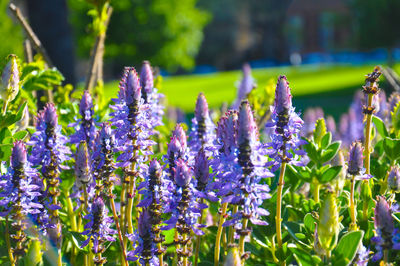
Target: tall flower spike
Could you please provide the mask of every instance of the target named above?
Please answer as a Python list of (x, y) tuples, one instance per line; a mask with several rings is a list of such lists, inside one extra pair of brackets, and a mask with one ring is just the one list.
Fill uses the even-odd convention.
[(138, 221), (138, 230), (133, 235), (129, 235), (131, 242), (134, 243), (134, 250), (128, 253), (128, 260), (135, 261), (139, 260), (141, 265), (149, 265), (154, 266), (159, 265), (159, 261), (156, 255), (157, 251), (156, 245), (154, 243), (154, 235), (152, 231), (151, 221), (151, 217), (148, 211), (149, 210), (145, 210), (140, 213)]
[(140, 76), (140, 82), (142, 90), (141, 93), (143, 98), (146, 103), (150, 105), (148, 112), (149, 119), (151, 119), (153, 127), (160, 125), (162, 125), (162, 117), (164, 113), (164, 107), (161, 103), (161, 99), (165, 96), (160, 94), (154, 86), (154, 79), (152, 69), (148, 61), (144, 61), (141, 69)]
[(353, 142), (353, 143), (350, 147), (349, 152), (348, 169), (348, 173), (351, 175), (360, 175), (361, 172), (363, 168), (363, 148), (361, 142)]
[(172, 182), (175, 182), (174, 175), (174, 169), (176, 165), (176, 161), (179, 159), (183, 159), (190, 162), (192, 160), (189, 156), (189, 151), (188, 153), (186, 134), (181, 125), (177, 124), (173, 132), (172, 133), (171, 139), (168, 145), (167, 155), (163, 158), (168, 165), (168, 171), (169, 177)]
[[(67, 143), (68, 139), (61, 134), (61, 127), (58, 123), (58, 119), (56, 110), (53, 104), (47, 104), (42, 111), (38, 113), (36, 124), (36, 131), (32, 136), (29, 144), (33, 146), (31, 155), (28, 160), (35, 166), (40, 166), (40, 171), (47, 183), (46, 198), (44, 202), (49, 214), (49, 222), (47, 225), (47, 232), (55, 245), (60, 249), (61, 245), (61, 225), (58, 214), (58, 211), (61, 207), (58, 201), (58, 197), (60, 193), (59, 186), (60, 181), (59, 174), (61, 168), (67, 168), (61, 165), (64, 161), (69, 160), (70, 149), (65, 144)], [(60, 251), (58, 256), (61, 256)], [(46, 219), (44, 216), (42, 220)]]
[(92, 180), (91, 158), (88, 149), (88, 147), (85, 141), (81, 141), (78, 147), (75, 158), (75, 170), (76, 180), (78, 187), (85, 186)]
[(232, 106), (233, 109), (238, 109), (240, 105), (242, 100), (244, 100), (247, 96), (256, 86), (254, 79), (251, 74), (251, 68), (249, 64), (245, 63), (242, 68), (242, 72), (243, 76), (241, 81), (238, 83), (237, 88), (238, 86), (237, 93), (237, 97), (233, 105)]
[(295, 157), (293, 158), (291, 151), (293, 151), (295, 155), (305, 155), (305, 152), (301, 150), (300, 146), (306, 143), (305, 141), (301, 140), (298, 136), (303, 124), (303, 122), (292, 105), (292, 97), (288, 81), (285, 76), (279, 76), (275, 96), (275, 102), (272, 111), (272, 123), (267, 123), (266, 127), (274, 129), (274, 132), (271, 136), (271, 142), (266, 146), (271, 149), (269, 151), (270, 156), (273, 160), (272, 172), (277, 170), (282, 162), (285, 161), (291, 164), (298, 165), (302, 165), (302, 162), (297, 162)]
[(400, 250), (400, 244), (399, 229), (395, 228), (391, 210), (385, 198), (381, 196), (377, 196), (376, 205), (374, 211), (374, 221), (376, 232), (376, 236), (371, 239), (372, 241), (376, 243), (376, 247), (377, 253), (373, 256), (372, 260), (377, 261), (381, 259), (385, 251), (387, 252), (392, 249), (396, 250)]
[(88, 237), (82, 244), (81, 247), (82, 248), (88, 245), (90, 241), (93, 241), (93, 246), (92, 250), (95, 255), (94, 262), (97, 264), (104, 264), (107, 260), (100, 255), (107, 249), (105, 243), (108, 241), (115, 241), (113, 235), (117, 234), (117, 231), (111, 228), (113, 221), (113, 219), (107, 215), (108, 211), (104, 204), (103, 200), (99, 197), (94, 199), (93, 203), (90, 208), (89, 214), (84, 217), (86, 219), (90, 221), (84, 226), (85, 231), (80, 234), (85, 235)]
[(27, 214), (35, 215), (39, 213), (42, 205), (38, 203), (38, 196), (40, 196), (39, 187), (34, 184), (34, 179), (36, 179), (38, 174), (36, 170), (32, 169), (27, 161), (27, 151), (25, 145), (21, 140), (14, 143), (11, 156), (11, 166), (6, 174), (0, 177), (0, 205), (2, 208), (0, 215), (2, 216), (6, 216), (10, 215), (13, 221), (12, 226), (12, 237), (16, 245), (12, 249), (15, 258), (22, 257), (25, 253), (26, 243), (27, 239), (24, 230), (27, 229)]
[(76, 121), (69, 126), (76, 128), (76, 132), (70, 137), (70, 142), (74, 144), (78, 144), (82, 141), (86, 142), (90, 150), (93, 150), (95, 135), (96, 137), (96, 128), (95, 124), (92, 98), (89, 91), (84, 91), (79, 107), (79, 112), (82, 118)]
[(210, 117), (209, 113), (208, 104), (205, 97), (203, 93), (200, 93), (197, 98), (195, 110), (195, 116), (192, 120), (192, 126), (191, 131), (189, 137), (190, 141), (189, 144), (191, 151), (194, 157), (199, 151), (202, 147), (205, 149), (206, 153), (210, 153), (207, 150), (213, 143), (215, 139), (215, 126)]

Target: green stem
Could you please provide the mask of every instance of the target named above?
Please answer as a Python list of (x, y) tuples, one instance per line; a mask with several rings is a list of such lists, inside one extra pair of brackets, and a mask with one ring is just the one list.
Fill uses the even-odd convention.
[(317, 180), (316, 182), (315, 180), (313, 190), (313, 198), (316, 203), (319, 203), (319, 199), (320, 185)]
[(121, 249), (121, 264), (124, 265), (128, 266), (126, 251), (124, 245), (121, 229), (118, 220), (118, 216), (117, 216), (115, 204), (114, 199), (112, 196), (112, 192), (110, 188), (109, 195), (111, 195), (110, 199), (110, 203), (113, 215), (114, 221), (115, 222), (118, 234), (119, 241)]
[[(365, 135), (365, 145), (364, 143), (365, 151), (365, 156), (364, 165), (366, 173), (368, 176), (370, 173), (370, 163), (371, 143), (371, 130), (372, 118), (372, 114), (367, 114)], [(369, 199), (364, 199), (363, 210), (363, 219), (366, 220), (368, 219), (368, 203)], [(367, 104), (368, 108), (372, 106), (372, 103), (373, 95), (371, 92), (368, 96)], [(368, 190), (370, 190), (369, 185), (370, 187), (369, 180), (369, 179), (363, 181), (368, 186)]]
[[(195, 255), (194, 260), (194, 266), (196, 266), (198, 265), (198, 261), (199, 253), (201, 242), (201, 237), (199, 234), (196, 239)], [(203, 224), (204, 212), (206, 211), (204, 210), (205, 209), (201, 210), (201, 215), (199, 219), (199, 224)], [(200, 204), (202, 204), (204, 203), (204, 199), (203, 198), (200, 200)]]
[(15, 263), (12, 250), (11, 247), (10, 236), (8, 224), (8, 214), (6, 217), (5, 234), (6, 243), (9, 257), (11, 264), (12, 265), (14, 266), (15, 264)]
[(133, 234), (132, 214), (133, 204), (134, 199), (133, 194), (134, 187), (135, 169), (135, 165), (137, 165), (133, 162), (131, 165), (131, 167), (129, 177), (128, 195), (128, 199), (127, 206), (125, 212), (126, 221), (127, 225), (127, 231), (129, 234)]
[[(184, 244), (183, 247), (183, 256), (182, 265), (184, 266), (188, 266), (188, 257), (186, 255), (188, 250), (187, 249), (187, 244)], [(185, 242), (187, 235), (188, 234), (182, 234), (182, 241)]]
[[(228, 237), (228, 244), (234, 244), (234, 230), (236, 230), (232, 227), (234, 226), (230, 226), (229, 228)], [(238, 209), (238, 205), (234, 205), (233, 208), (232, 212), (232, 216), (233, 216), (237, 213)]]
[(286, 167), (286, 163), (284, 160), (281, 165), (281, 167), (279, 179), (278, 183), (277, 200), (277, 204), (276, 213), (277, 211), (276, 218), (276, 224), (277, 240), (279, 249), (283, 248), (282, 247), (282, 240), (281, 225), (282, 219), (281, 219), (282, 199), (282, 195), (284, 184), (284, 178)]
[[(73, 204), (68, 191), (67, 191), (65, 196), (66, 196), (67, 205), (67, 209), (70, 220), (71, 226), (71, 230), (75, 232), (78, 232), (76, 218), (75, 213), (73, 209)], [(75, 262), (77, 254), (77, 250), (75, 246), (76, 245), (72, 245), (72, 249), (71, 262), (72, 265), (75, 265)]]
[(5, 116), (7, 109), (8, 103), (7, 99), (5, 99), (3, 104), (2, 111), (3, 116)]
[(215, 247), (214, 254), (214, 266), (218, 266), (219, 265), (220, 253), (220, 243), (223, 230), (224, 227), (221, 225), (225, 222), (225, 218), (227, 210), (228, 203), (223, 203), (222, 206), (222, 208), (219, 220), (218, 229), (216, 237)]
[(126, 243), (127, 237), (126, 239), (125, 216), (125, 212), (126, 194), (126, 188), (125, 175), (123, 178), (121, 191), (120, 202), (121, 203), (120, 210), (120, 224), (123, 238), (124, 244), (124, 248), (126, 251)]
[[(245, 246), (244, 248), (245, 241), (245, 237), (246, 237), (243, 233), (240, 237), (239, 242), (239, 253), (242, 257), (243, 256), (245, 252)], [(245, 230), (247, 228), (248, 220), (247, 218), (243, 218), (242, 221), (242, 230)]]
[(384, 251), (384, 255), (383, 253), (384, 257), (383, 260), (384, 264), (382, 265), (388, 265), (389, 257), (389, 251), (390, 250), (386, 249)]
[(355, 231), (357, 230), (356, 215), (356, 208), (354, 198), (355, 180), (354, 174), (351, 179), (350, 205), (350, 213), (352, 222), (350, 225), (350, 231)]

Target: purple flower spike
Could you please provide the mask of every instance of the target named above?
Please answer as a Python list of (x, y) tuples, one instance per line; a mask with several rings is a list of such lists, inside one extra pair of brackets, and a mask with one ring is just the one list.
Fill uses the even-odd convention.
[(245, 143), (249, 143), (251, 144), (256, 141), (258, 132), (257, 131), (257, 126), (255, 122), (251, 108), (248, 102), (249, 101), (243, 101), (240, 107), (239, 112), (238, 125), (239, 123), (238, 132), (238, 142), (239, 146)]
[(127, 104), (131, 104), (139, 101), (141, 97), (141, 90), (139, 78), (137, 73), (135, 69), (134, 68), (130, 68), (127, 75), (126, 82), (126, 86), (125, 97)]
[[(86, 219), (90, 221), (84, 226), (85, 231), (80, 234), (85, 235), (89, 238), (82, 243), (81, 248), (87, 246), (92, 239), (93, 243), (93, 250), (92, 248), (94, 254), (102, 254), (105, 250), (105, 242), (110, 241), (115, 241), (113, 235), (117, 234), (117, 231), (111, 228), (113, 221), (113, 219), (107, 215), (108, 211), (105, 206), (103, 201), (100, 197), (96, 197), (90, 207), (89, 214), (84, 217)], [(100, 260), (104, 260), (102, 257)]]
[[(305, 164), (301, 161), (297, 161), (299, 155), (305, 155), (305, 151), (301, 150), (301, 145), (307, 143), (299, 138), (299, 133), (303, 125), (303, 122), (292, 105), (292, 96), (290, 90), (289, 84), (285, 76), (280, 76), (277, 84), (275, 96), (275, 102), (272, 111), (271, 122), (266, 125), (267, 128), (271, 128), (274, 132), (271, 136), (271, 142), (266, 145), (269, 154), (272, 159), (272, 172), (276, 171), (284, 159), (286, 161), (290, 164), (301, 165)], [(291, 153), (292, 150), (295, 156)]]
[(363, 148), (361, 142), (353, 142), (353, 143), (350, 147), (349, 152), (348, 171), (349, 174), (354, 175), (359, 175), (361, 172), (363, 168)]
[(129, 261), (135, 261), (139, 260), (142, 265), (149, 265), (153, 266), (159, 265), (157, 255), (156, 256), (157, 248), (154, 242), (154, 235), (152, 231), (151, 221), (151, 217), (148, 211), (145, 210), (140, 213), (138, 221), (138, 230), (133, 234), (128, 236), (129, 240), (134, 243), (134, 250), (129, 252), (128, 252), (127, 256)]
[(205, 153), (204, 150), (200, 150), (195, 160), (194, 173), (194, 175), (197, 181), (197, 188), (199, 191), (203, 191), (207, 185), (209, 180), (209, 166), (207, 158)]
[(388, 180), (387, 181), (389, 189), (395, 192), (400, 192), (400, 168), (396, 165), (394, 166), (392, 166), (388, 176)]
[(377, 252), (372, 259), (373, 261), (377, 261), (381, 259), (385, 250), (400, 250), (400, 234), (398, 229), (394, 225), (394, 221), (392, 215), (392, 211), (389, 206), (388, 202), (381, 196), (377, 196), (376, 204), (374, 212), (374, 221), (376, 232), (376, 236), (371, 239), (376, 244), (376, 248)]
[(255, 82), (251, 74), (251, 68), (249, 64), (245, 63), (242, 68), (242, 71), (243, 75), (242, 80), (238, 83), (237, 88), (238, 86), (237, 93), (237, 97), (233, 105), (232, 106), (233, 109), (238, 109), (242, 100), (244, 100), (247, 96), (256, 86)]
[(89, 120), (93, 115), (93, 107), (92, 98), (89, 92), (85, 90), (82, 97), (80, 104), (79, 109), (81, 115), (85, 120)]
[(151, 94), (153, 91), (154, 83), (153, 79), (153, 75), (151, 67), (149, 62), (148, 61), (144, 61), (142, 65), (141, 71), (140, 74), (140, 83), (142, 90), (142, 96), (145, 100), (146, 103), (147, 101), (147, 95)]
[(22, 141), (18, 141), (14, 143), (14, 146), (12, 150), (11, 159), (10, 158), (12, 168), (14, 168), (14, 169), (19, 167), (24, 168), (26, 163), (27, 163), (27, 151), (25, 145)]
[(175, 137), (176, 137), (180, 144), (183, 150), (186, 150), (187, 146), (187, 137), (185, 132), (181, 124), (177, 124), (172, 134), (172, 138)]
[(78, 187), (81, 187), (86, 185), (92, 180), (92, 176), (91, 161), (90, 156), (87, 145), (85, 141), (81, 141), (81, 142), (76, 153), (75, 160), (75, 170), (76, 180)]
[(201, 148), (204, 148), (208, 155), (212, 155), (208, 152), (210, 146), (212, 146), (214, 141), (216, 137), (215, 132), (215, 126), (210, 117), (209, 113), (208, 104), (205, 97), (203, 93), (200, 93), (198, 96), (195, 109), (195, 116), (192, 120), (192, 126), (191, 131), (189, 136), (190, 140), (189, 145), (193, 157), (198, 153)]
[(275, 96), (275, 105), (274, 103), (275, 112), (280, 113), (284, 112), (287, 113), (292, 107), (292, 97), (290, 88), (286, 76), (280, 76), (278, 79)]

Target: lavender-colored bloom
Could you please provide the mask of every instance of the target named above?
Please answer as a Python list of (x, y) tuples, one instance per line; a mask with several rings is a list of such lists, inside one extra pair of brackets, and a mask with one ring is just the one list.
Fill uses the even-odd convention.
[(84, 91), (79, 107), (79, 112), (82, 118), (78, 120), (70, 125), (76, 129), (76, 132), (70, 136), (70, 142), (74, 144), (78, 144), (82, 141), (85, 141), (87, 143), (90, 150), (93, 150), (94, 141), (96, 134), (96, 129), (95, 122), (93, 117), (94, 115), (92, 98), (89, 91)]
[(172, 136), (169, 144), (168, 145), (167, 155), (163, 158), (168, 165), (168, 171), (169, 177), (172, 182), (175, 182), (174, 177), (174, 173), (173, 168), (175, 168), (175, 164), (178, 159), (183, 159), (186, 161), (191, 162), (192, 158), (189, 155), (189, 151), (187, 145), (186, 134), (181, 125), (177, 124), (174, 131), (172, 132)]
[(167, 230), (176, 227), (183, 232), (191, 229), (195, 234), (200, 235), (205, 233), (199, 229), (204, 226), (198, 224), (197, 221), (201, 214), (200, 209), (206, 208), (206, 206), (199, 204), (196, 200), (195, 196), (197, 192), (195, 185), (194, 179), (192, 178), (193, 174), (191, 170), (185, 161), (181, 159), (177, 159), (176, 166), (174, 169), (174, 180), (175, 186), (174, 193), (170, 194), (169, 203), (166, 211), (171, 213), (171, 218), (164, 223), (168, 224), (162, 229)]
[(204, 150), (200, 150), (197, 155), (195, 159), (194, 171), (194, 175), (197, 182), (197, 188), (198, 190), (204, 192), (209, 182), (210, 175), (209, 174), (209, 165), (206, 154), (205, 154)]
[(361, 172), (363, 168), (363, 148), (361, 143), (359, 142), (353, 142), (353, 143), (350, 147), (349, 151), (348, 168), (348, 173), (351, 175), (360, 175)]
[[(274, 132), (271, 136), (271, 142), (267, 144), (269, 156), (273, 159), (271, 163), (273, 172), (277, 170), (282, 162), (285, 161), (290, 164), (299, 165), (303, 165), (302, 161), (297, 161), (297, 155), (305, 155), (305, 152), (299, 147), (307, 142), (301, 140), (298, 136), (303, 124), (303, 122), (297, 113), (296, 113), (291, 100), (292, 96), (290, 90), (289, 84), (285, 76), (279, 76), (276, 89), (275, 102), (272, 111), (272, 123), (267, 123), (266, 127), (274, 128)], [(295, 156), (290, 152), (294, 152)]]
[(91, 159), (89, 154), (88, 147), (85, 141), (81, 141), (78, 147), (75, 158), (75, 173), (77, 185), (79, 187), (86, 186), (92, 179)]
[(376, 248), (377, 252), (372, 259), (373, 261), (377, 261), (381, 259), (385, 250), (400, 250), (400, 234), (398, 230), (394, 227), (394, 223), (392, 215), (392, 211), (384, 197), (378, 195), (374, 212), (374, 221), (376, 233), (377, 235), (370, 240), (376, 243)]
[(367, 266), (370, 258), (370, 253), (371, 253), (369, 249), (367, 249), (362, 245), (360, 245), (358, 249), (356, 257), (353, 262), (354, 264), (352, 265), (363, 266)]
[(160, 102), (164, 95), (159, 93), (155, 87), (154, 89), (154, 84), (153, 73), (149, 62), (144, 60), (141, 70), (140, 75), (141, 95), (145, 103), (150, 105), (150, 108), (148, 109), (149, 117), (152, 121), (153, 128), (154, 127), (162, 124), (162, 117), (164, 113), (163, 107)]
[(386, 94), (383, 90), (378, 94), (375, 96), (378, 98), (379, 104), (379, 110), (376, 110), (376, 115), (384, 121), (387, 119), (389, 114), (390, 114), (389, 109), (389, 105), (386, 98)]
[(131, 261), (135, 261), (139, 260), (140, 264), (143, 265), (158, 266), (159, 262), (156, 254), (157, 250), (156, 244), (154, 242), (154, 235), (152, 231), (151, 221), (151, 217), (148, 211), (144, 210), (145, 211), (141, 212), (138, 220), (138, 230), (133, 234), (127, 236), (133, 244), (134, 242), (134, 250), (127, 253), (127, 259)]
[(48, 103), (43, 110), (39, 112), (36, 122), (36, 131), (32, 136), (28, 144), (33, 146), (31, 155), (28, 160), (35, 166), (41, 166), (41, 171), (45, 178), (49, 168), (55, 168), (56, 172), (61, 168), (66, 168), (62, 166), (63, 161), (69, 160), (70, 149), (66, 145), (68, 139), (61, 132), (61, 127), (58, 123), (58, 118), (54, 104)]
[(326, 121), (326, 125), (327, 131), (331, 132), (333, 138), (335, 139), (336, 131), (336, 124), (335, 119), (331, 116), (327, 116)]
[(400, 101), (400, 93), (395, 91), (396, 92), (393, 92), (390, 96), (388, 100), (388, 105), (389, 105), (388, 107), (389, 115), (390, 117), (390, 112), (393, 112), (394, 109)]
[(195, 116), (192, 120), (192, 126), (191, 131), (189, 136), (190, 140), (189, 145), (191, 151), (194, 157), (198, 153), (201, 148), (204, 148), (207, 154), (207, 149), (212, 145), (215, 139), (215, 126), (210, 117), (209, 113), (208, 104), (205, 97), (203, 93), (200, 93), (198, 96), (195, 109)]
[(27, 151), (25, 145), (21, 140), (14, 143), (11, 156), (11, 166), (5, 175), (1, 176), (0, 183), (0, 205), (5, 209), (0, 213), (2, 217), (6, 215), (11, 211), (16, 210), (20, 211), (23, 215), (32, 214), (37, 214), (42, 206), (37, 201), (37, 197), (41, 195), (39, 191), (39, 187), (35, 185), (33, 181), (38, 177), (37, 171), (31, 167), (27, 160)]
[(242, 100), (244, 100), (247, 96), (256, 86), (255, 82), (251, 74), (251, 68), (249, 64), (245, 63), (242, 68), (242, 71), (243, 75), (242, 80), (238, 83), (237, 97), (233, 105), (232, 106), (233, 109), (238, 109), (240, 105)]
[(388, 186), (389, 189), (395, 192), (400, 192), (400, 168), (396, 165), (394, 166), (392, 166), (388, 176), (387, 182)]
[(93, 243), (93, 251), (95, 254), (99, 253), (103, 253), (105, 248), (103, 244), (107, 241), (115, 241), (113, 235), (118, 234), (116, 230), (110, 228), (113, 222), (113, 219), (107, 215), (108, 211), (105, 206), (103, 201), (100, 197), (94, 198), (94, 200), (89, 209), (89, 214), (84, 217), (86, 219), (90, 221), (84, 226), (85, 231), (80, 234), (85, 235), (89, 237), (82, 243), (81, 248), (87, 246), (92, 239)]
[(141, 89), (139, 80), (136, 72), (134, 68), (125, 68), (124, 75), (120, 83), (120, 90), (118, 99), (114, 99), (115, 105), (109, 106), (115, 111), (110, 115), (113, 116), (111, 119), (113, 125), (116, 128), (115, 133), (116, 144), (117, 148), (121, 153), (117, 160), (120, 161), (117, 165), (123, 167), (129, 166), (134, 159), (137, 163), (137, 167), (140, 167), (146, 159), (146, 155), (150, 155), (152, 153), (150, 147), (154, 145), (154, 141), (150, 140), (150, 136), (153, 134), (151, 120), (148, 116), (148, 111), (149, 105), (144, 103), (143, 99), (141, 97)]

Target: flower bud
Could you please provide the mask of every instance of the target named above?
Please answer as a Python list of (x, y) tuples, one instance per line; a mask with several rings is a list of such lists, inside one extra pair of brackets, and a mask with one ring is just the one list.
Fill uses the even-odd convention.
[(198, 182), (198, 189), (202, 191), (207, 184), (209, 176), (209, 167), (206, 155), (203, 149), (201, 149), (197, 155), (195, 159), (194, 174)]
[(75, 160), (75, 170), (76, 180), (79, 186), (84, 185), (90, 182), (92, 178), (92, 174), (90, 164), (90, 157), (87, 145), (85, 141), (81, 141), (77, 150)]
[(349, 150), (348, 172), (348, 174), (355, 175), (359, 175), (363, 167), (363, 148), (361, 143), (359, 142), (353, 142)]
[[(142, 90), (142, 92), (143, 96), (144, 96), (151, 93), (153, 89), (154, 86), (153, 75), (151, 67), (149, 61), (144, 61), (142, 65), (141, 71), (140, 74), (140, 83)], [(147, 101), (147, 99), (144, 100)]]
[(168, 152), (167, 150), (168, 155), (175, 154), (181, 154), (183, 151), (182, 147), (177, 137), (172, 137), (172, 138), (169, 144), (168, 145)]
[(187, 139), (186, 134), (181, 124), (177, 124), (174, 131), (173, 130), (172, 137), (176, 137), (180, 144), (183, 151), (186, 150), (187, 146)]
[(93, 216), (93, 226), (94, 228), (97, 223), (98, 227), (102, 222), (102, 220), (105, 208), (105, 205), (101, 197), (96, 197), (93, 202), (92, 206), (91, 207), (91, 212)]
[(150, 215), (147, 209), (145, 209), (140, 213), (138, 221), (138, 232), (140, 237), (142, 238), (146, 238), (150, 233), (152, 228), (151, 219)]
[(132, 67), (133, 68), (129, 68), (126, 79), (126, 93), (125, 91), (126, 103), (129, 105), (135, 103), (139, 101), (141, 97), (141, 89), (139, 79), (136, 70)]
[(85, 90), (82, 96), (82, 98), (80, 102), (79, 110), (82, 117), (86, 120), (90, 120), (93, 114), (92, 109), (93, 107), (92, 98), (89, 91)]
[(111, 125), (108, 123), (102, 123), (102, 124), (99, 135), (101, 142), (101, 143), (106, 145), (107, 150), (112, 150), (112, 148), (114, 145), (114, 136), (112, 132)]
[(195, 116), (198, 123), (204, 123), (204, 121), (208, 118), (209, 114), (208, 104), (205, 97), (203, 93), (200, 93), (197, 98), (195, 110)]
[(57, 127), (58, 123), (58, 116), (56, 110), (56, 109), (53, 103), (47, 103), (42, 112), (43, 118), (46, 125), (51, 127), (53, 128)]
[(318, 229), (318, 235), (319, 241), (323, 249), (327, 251), (331, 251), (336, 246), (338, 238), (339, 228), (339, 218), (338, 207), (336, 201), (336, 194), (332, 192), (328, 192), (324, 201), (322, 204), (320, 211)]
[(387, 182), (388, 186), (388, 188), (391, 190), (395, 192), (400, 192), (400, 168), (397, 166), (392, 166), (388, 176)]
[(23, 141), (16, 141), (14, 144), (12, 151), (11, 158), (11, 165), (13, 169), (19, 168), (23, 168), (27, 162), (27, 151), (25, 145)]
[(8, 56), (8, 62), (3, 70), (1, 78), (2, 82), (2, 87), (0, 91), (0, 98), (7, 102), (14, 100), (19, 91), (19, 73), (17, 60), (17, 56), (13, 55)]
[(150, 162), (149, 169), (149, 173), (159, 172), (161, 169), (161, 167), (159, 163), (156, 159), (154, 159)]
[(317, 120), (315, 124), (315, 128), (313, 132), (313, 136), (315, 143), (316, 143), (320, 146), (321, 145), (321, 141), (323, 137), (327, 132), (327, 131), (324, 118), (321, 118)]
[(382, 237), (390, 237), (392, 234), (394, 230), (394, 224), (391, 211), (388, 203), (383, 196), (377, 196), (376, 205), (374, 211), (374, 221), (376, 229), (379, 229), (382, 234)]
[(240, 145), (244, 143), (250, 143), (254, 142), (257, 138), (257, 126), (255, 122), (251, 108), (248, 102), (249, 101), (243, 101), (241, 104), (239, 112), (238, 123), (238, 144)]
[(276, 88), (275, 97), (275, 102), (274, 107), (276, 112), (279, 114), (282, 112), (287, 112), (292, 106), (292, 97), (289, 85), (289, 83), (287, 80), (286, 76), (279, 76)]
[(236, 111), (228, 111), (225, 115), (221, 117), (218, 123), (216, 131), (217, 131), (217, 135), (218, 139), (222, 142), (223, 146), (223, 151), (227, 154), (236, 147), (237, 147), (237, 140), (238, 118), (238, 112)]
[(186, 187), (190, 182), (191, 178), (191, 174), (190, 169), (187, 165), (182, 159), (178, 159), (177, 163), (176, 161), (175, 173), (174, 175), (175, 179), (175, 183), (180, 187)]
[(240, 257), (239, 251), (237, 247), (234, 247), (230, 248), (227, 256), (224, 263), (224, 266), (241, 266), (242, 264), (241, 259), (241, 255)]

